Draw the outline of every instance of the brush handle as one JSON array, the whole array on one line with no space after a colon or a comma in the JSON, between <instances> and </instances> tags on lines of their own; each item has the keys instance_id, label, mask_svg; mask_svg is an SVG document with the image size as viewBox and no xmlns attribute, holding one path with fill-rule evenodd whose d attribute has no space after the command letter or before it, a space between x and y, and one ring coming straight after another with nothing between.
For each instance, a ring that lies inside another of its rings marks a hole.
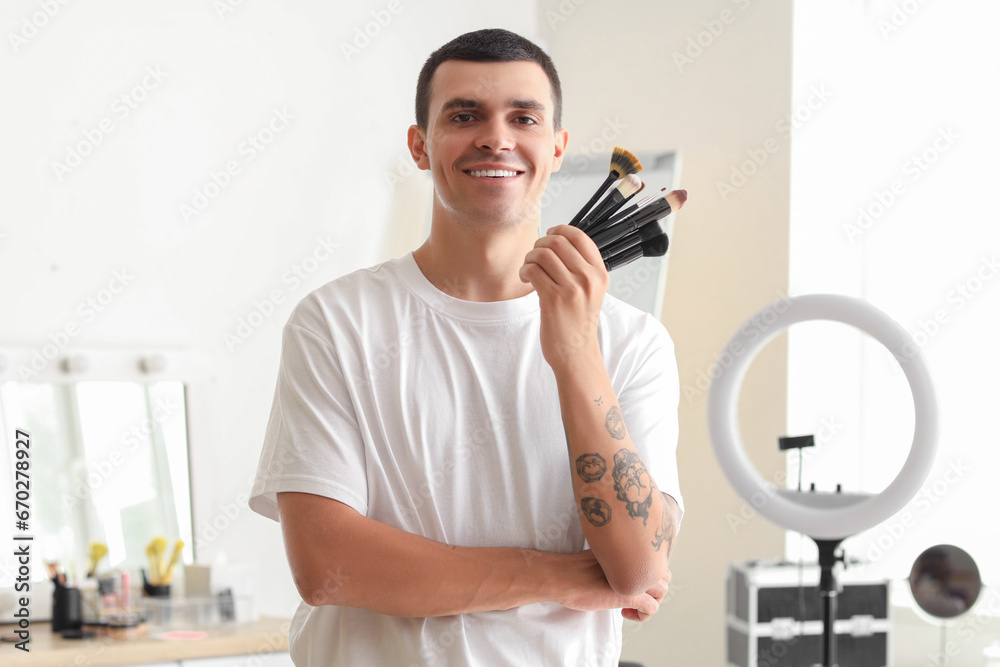
<instances>
[{"instance_id":1,"label":"brush handle","mask_svg":"<svg viewBox=\"0 0 1000 667\"><path fill-rule=\"evenodd\" d=\"M664 200L660 200L654 204L642 209L625 219L611 226L606 227L598 232L590 234L591 238L600 249L630 233L647 223L669 214L671 206Z\"/></svg>"},{"instance_id":2,"label":"brush handle","mask_svg":"<svg viewBox=\"0 0 1000 667\"><path fill-rule=\"evenodd\" d=\"M643 241L642 234L642 230L650 225L658 225L658 221L652 221L634 231L627 234L617 240L599 247L602 258L606 260L614 255L637 245L640 245Z\"/></svg>"},{"instance_id":3,"label":"brush handle","mask_svg":"<svg viewBox=\"0 0 1000 667\"><path fill-rule=\"evenodd\" d=\"M579 227L582 219L611 183L620 177L617 171L611 171L603 183L589 200L580 210L569 223L572 226Z\"/></svg>"},{"instance_id":4,"label":"brush handle","mask_svg":"<svg viewBox=\"0 0 1000 667\"><path fill-rule=\"evenodd\" d=\"M606 227L595 234L591 234L590 237L599 248L603 248L616 241L622 237L635 231L647 223L656 219L656 216L651 212L647 212L647 209L642 209L619 223L610 227Z\"/></svg>"},{"instance_id":5,"label":"brush handle","mask_svg":"<svg viewBox=\"0 0 1000 667\"><path fill-rule=\"evenodd\" d=\"M599 224L635 194L624 197L619 189L614 188L611 193L595 206L593 210L584 217L579 224L580 228L585 231Z\"/></svg>"},{"instance_id":6,"label":"brush handle","mask_svg":"<svg viewBox=\"0 0 1000 667\"><path fill-rule=\"evenodd\" d=\"M610 227L625 219L639 209L640 205L638 202L625 207L618 211L612 216L602 221L598 221L586 229L588 234L592 235Z\"/></svg>"},{"instance_id":7,"label":"brush handle","mask_svg":"<svg viewBox=\"0 0 1000 667\"><path fill-rule=\"evenodd\" d=\"M628 249L611 257L604 262L606 268L609 272L621 267L643 257L643 248L639 245Z\"/></svg>"}]
</instances>

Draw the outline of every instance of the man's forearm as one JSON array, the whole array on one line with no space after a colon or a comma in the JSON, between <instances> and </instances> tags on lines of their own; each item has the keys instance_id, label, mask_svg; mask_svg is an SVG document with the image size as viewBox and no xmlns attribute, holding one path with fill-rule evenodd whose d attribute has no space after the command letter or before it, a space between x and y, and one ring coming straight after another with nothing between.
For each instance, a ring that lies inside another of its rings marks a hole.
<instances>
[{"instance_id":1,"label":"man's forearm","mask_svg":"<svg viewBox=\"0 0 1000 667\"><path fill-rule=\"evenodd\" d=\"M566 432L573 485L584 534L602 566L612 587L621 594L631 594L645 589L664 575L672 542L676 517L674 509L658 491L629 435L603 362L598 352L591 355L575 355L575 363L562 365L556 372L563 420Z\"/></svg>"},{"instance_id":2,"label":"man's forearm","mask_svg":"<svg viewBox=\"0 0 1000 667\"><path fill-rule=\"evenodd\" d=\"M471 549L452 546L407 533L364 517L335 501L307 494L279 494L279 506L286 548L297 587L307 604L362 607L393 616L437 616L474 611L505 609L542 600L547 587L545 562L533 552L517 549Z\"/></svg>"},{"instance_id":3,"label":"man's forearm","mask_svg":"<svg viewBox=\"0 0 1000 667\"><path fill-rule=\"evenodd\" d=\"M612 590L592 553L560 554L513 548L455 547L399 530L363 516L339 502L309 494L278 493L278 502L286 549L297 588L304 601L311 605L335 605L364 608L392 616L427 617L509 609L530 603L552 601L576 609L641 608L651 615L657 603L648 595L623 598Z\"/></svg>"}]
</instances>

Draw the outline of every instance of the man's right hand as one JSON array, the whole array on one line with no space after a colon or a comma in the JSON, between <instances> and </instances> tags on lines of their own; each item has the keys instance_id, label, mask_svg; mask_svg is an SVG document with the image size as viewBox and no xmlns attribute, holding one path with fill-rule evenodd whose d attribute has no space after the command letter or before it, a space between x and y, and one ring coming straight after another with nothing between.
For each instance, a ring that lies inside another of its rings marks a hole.
<instances>
[{"instance_id":1,"label":"man's right hand","mask_svg":"<svg viewBox=\"0 0 1000 667\"><path fill-rule=\"evenodd\" d=\"M609 609L622 607L622 616L633 621L641 622L650 618L659 608L660 603L666 595L670 578L669 572L661 581L645 592L635 596L623 597L617 594L608 583L601 565L589 549L577 554L566 556L561 569L568 580L564 597L558 602L569 609L587 611Z\"/></svg>"}]
</instances>

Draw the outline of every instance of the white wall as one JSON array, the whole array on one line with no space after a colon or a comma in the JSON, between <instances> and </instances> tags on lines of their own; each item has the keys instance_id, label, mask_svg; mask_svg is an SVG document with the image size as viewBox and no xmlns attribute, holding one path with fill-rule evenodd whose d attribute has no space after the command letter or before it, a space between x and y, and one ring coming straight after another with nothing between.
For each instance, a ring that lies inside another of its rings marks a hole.
<instances>
[{"instance_id":1,"label":"white wall","mask_svg":"<svg viewBox=\"0 0 1000 667\"><path fill-rule=\"evenodd\" d=\"M542 20L566 89L565 123L570 129L570 148L593 141L609 118L627 125L617 142L633 150L681 149L681 183L691 198L675 220L663 318L676 343L681 385L679 460L682 490L688 509L671 564L674 589L665 607L647 624L626 623L623 657L648 665L724 665L724 580L726 563L751 557L780 557L783 533L758 517L740 523L741 504L720 474L707 437L704 388L716 356L744 319L786 293L788 260L789 142L780 124L791 107L791 2L762 3L726 0L697 3L620 2L614 11L604 4L542 1ZM782 469L775 438L783 433L785 417L784 339L771 343L755 361L744 386L741 414L742 432L763 475ZM718 184L731 183L733 169L754 172L728 190ZM763 165L742 166L755 151Z\"/></svg>"},{"instance_id":2,"label":"white wall","mask_svg":"<svg viewBox=\"0 0 1000 667\"><path fill-rule=\"evenodd\" d=\"M451 2L372 1L352 3L181 0L154 4L115 0L57 5L49 18L35 1L19 0L5 4L0 52L4 157L0 173L0 304L0 343L39 349L70 326L68 351L76 347L155 346L205 351L211 355L215 380L192 408L210 416L211 432L192 433L194 523L200 558L257 563L262 612L290 616L297 599L285 559L278 526L248 511L245 500L258 457L276 375L281 328L295 302L329 279L405 252L422 241L428 204L426 179L401 166L419 67L434 48L464 31L500 25L532 37L536 30L536 4L523 0L493 6ZM116 271L124 272L124 287L96 314L80 312L77 305L105 289ZM53 167L81 142L85 155L68 170ZM212 172L222 172L234 160L240 171L214 191ZM198 214L185 216L180 205L195 206L195 190L212 194ZM257 310L249 336L235 344L226 341ZM261 149L253 149L247 136L260 134ZM366 45L358 30L373 34Z\"/></svg>"}]
</instances>

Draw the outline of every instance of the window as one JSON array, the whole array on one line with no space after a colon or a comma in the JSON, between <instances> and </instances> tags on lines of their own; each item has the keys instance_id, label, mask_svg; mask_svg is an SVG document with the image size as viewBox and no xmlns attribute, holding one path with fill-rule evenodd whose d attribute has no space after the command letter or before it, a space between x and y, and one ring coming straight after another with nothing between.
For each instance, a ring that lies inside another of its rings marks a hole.
<instances>
[{"instance_id":1,"label":"window","mask_svg":"<svg viewBox=\"0 0 1000 667\"><path fill-rule=\"evenodd\" d=\"M844 543L848 556L870 560L890 578L906 577L915 558L928 546L953 543L973 555L987 584L1000 578L1000 540L993 521L1000 451L994 417L1000 407L1000 247L1000 231L993 205L1000 145L1000 98L996 84L1000 45L991 34L1000 19L1000 5L983 1L932 3L875 0L849 3L796 2L794 22L790 293L839 293L863 298L907 328L929 363L939 400L940 438L937 461L921 492L894 518ZM908 387L897 364L879 344L840 324L809 323L795 326L789 332L789 434L816 433L818 448L805 456L804 482L831 491L840 482L849 490L880 492L897 474L908 452L913 430L913 408ZM815 546L790 533L787 554L797 560L801 543L807 559L814 558ZM797 482L797 458L789 456L789 485Z\"/></svg>"}]
</instances>

